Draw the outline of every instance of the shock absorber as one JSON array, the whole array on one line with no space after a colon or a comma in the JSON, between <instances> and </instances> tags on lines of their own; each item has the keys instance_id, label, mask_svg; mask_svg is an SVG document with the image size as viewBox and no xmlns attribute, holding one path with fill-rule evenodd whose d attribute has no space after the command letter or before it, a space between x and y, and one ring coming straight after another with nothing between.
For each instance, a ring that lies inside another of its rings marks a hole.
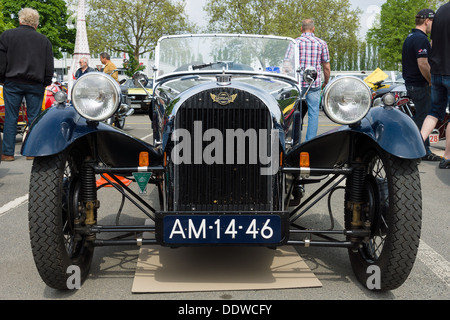
<instances>
[{"instance_id":1,"label":"shock absorber","mask_svg":"<svg viewBox=\"0 0 450 320\"><path fill-rule=\"evenodd\" d=\"M97 208L99 207L97 199L96 181L95 176L95 172L94 168L95 162L87 158L83 164L81 170L81 197L85 209L85 213L86 217L85 222L86 225L94 225L96 222L95 213Z\"/></svg>"},{"instance_id":2,"label":"shock absorber","mask_svg":"<svg viewBox=\"0 0 450 320\"><path fill-rule=\"evenodd\" d=\"M350 187L350 191L349 208L351 209L352 215L351 225L352 229L360 229L363 225L361 218L362 207L364 202L364 187L365 171L364 166L361 162L360 159L356 159L356 162L353 164L354 168L353 173L351 179Z\"/></svg>"}]
</instances>

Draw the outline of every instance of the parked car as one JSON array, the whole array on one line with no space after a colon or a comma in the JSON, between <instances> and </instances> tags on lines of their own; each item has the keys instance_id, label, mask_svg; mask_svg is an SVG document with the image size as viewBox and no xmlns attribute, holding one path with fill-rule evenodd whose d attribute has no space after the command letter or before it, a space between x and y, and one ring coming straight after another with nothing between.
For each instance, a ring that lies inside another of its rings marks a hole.
<instances>
[{"instance_id":1,"label":"parked car","mask_svg":"<svg viewBox=\"0 0 450 320\"><path fill-rule=\"evenodd\" d=\"M339 77L327 85L323 96L324 114L341 126L304 143L295 130L301 127L295 115L302 107L301 79L310 80L313 70L299 70L299 51L293 38L253 35L212 34L165 36L158 41L155 53L156 64L153 75L152 108L157 115L152 124L153 136L162 137L156 144L150 144L102 122L113 114L120 104L120 90L111 77L102 73L89 73L74 83L72 103L48 109L33 125L23 144L22 155L35 157L30 178L29 215L31 247L39 274L48 287L67 290L68 267L79 267L82 282L88 276L94 250L98 246L142 245L183 246L262 246L272 248L287 245L294 246L343 248L347 250L354 273L363 286L376 290L392 290L402 285L412 269L419 245L422 208L420 177L417 160L426 154L418 129L410 118L391 106L372 108L371 91L363 80L353 77ZM123 205L116 211L107 202L100 205L102 193L97 193L96 180L97 174L116 187L104 192L116 192L134 204L151 223L142 225L121 224L119 218ZM338 212L329 211L331 227L318 229L304 224L303 215L326 196L331 202L334 191L343 188L345 195L336 201L343 206ZM148 185L154 185L160 202L153 205L145 195ZM103 215L110 215L117 211L116 224L101 224ZM134 78L136 86L150 82L145 74L137 73ZM334 227L334 214L340 214L346 222L343 226ZM118 176L133 180L130 186L125 185ZM131 237L124 237L123 232L132 233ZM305 188L306 192L297 192L299 187ZM294 112L287 108L293 103Z\"/></svg>"},{"instance_id":2,"label":"parked car","mask_svg":"<svg viewBox=\"0 0 450 320\"><path fill-rule=\"evenodd\" d=\"M150 80L146 86L146 90L141 87L137 87L134 83L132 79L128 79L120 85L121 93L128 96L131 107L136 110L140 110L148 112L151 105L151 101L153 100L148 96L152 94L152 81Z\"/></svg>"}]
</instances>

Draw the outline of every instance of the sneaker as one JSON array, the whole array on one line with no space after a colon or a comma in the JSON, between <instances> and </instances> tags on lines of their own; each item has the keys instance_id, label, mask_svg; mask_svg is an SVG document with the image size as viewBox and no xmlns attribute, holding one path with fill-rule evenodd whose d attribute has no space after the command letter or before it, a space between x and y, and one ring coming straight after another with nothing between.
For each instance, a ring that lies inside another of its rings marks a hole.
<instances>
[{"instance_id":1,"label":"sneaker","mask_svg":"<svg viewBox=\"0 0 450 320\"><path fill-rule=\"evenodd\" d=\"M6 155L2 154L1 159L3 161L13 161L15 160L14 156Z\"/></svg>"},{"instance_id":2,"label":"sneaker","mask_svg":"<svg viewBox=\"0 0 450 320\"><path fill-rule=\"evenodd\" d=\"M423 161L440 161L444 158L442 157L437 155L431 152L430 151L427 155L422 158Z\"/></svg>"},{"instance_id":3,"label":"sneaker","mask_svg":"<svg viewBox=\"0 0 450 320\"><path fill-rule=\"evenodd\" d=\"M441 162L440 160L439 168L444 169L450 169L450 160L448 159L442 158Z\"/></svg>"}]
</instances>

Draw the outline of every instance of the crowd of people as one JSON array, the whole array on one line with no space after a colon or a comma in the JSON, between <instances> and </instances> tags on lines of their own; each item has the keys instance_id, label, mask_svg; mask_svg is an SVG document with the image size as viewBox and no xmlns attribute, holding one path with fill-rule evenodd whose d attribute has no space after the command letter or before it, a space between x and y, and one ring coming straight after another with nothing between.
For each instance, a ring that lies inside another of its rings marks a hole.
<instances>
[{"instance_id":1,"label":"crowd of people","mask_svg":"<svg viewBox=\"0 0 450 320\"><path fill-rule=\"evenodd\" d=\"M446 136L446 145L443 158L435 154L430 149L429 137L439 120L443 122L450 99L450 2L441 6L436 13L430 9L424 9L419 11L416 16L415 27L405 40L402 52L402 59L403 75L408 94L416 106L416 112L413 118L421 133L427 154L421 159L427 161L439 161L439 168L445 169L450 168L450 121L447 125ZM308 109L308 126L305 141L310 140L317 135L320 94L320 90L328 83L330 76L330 60L327 43L314 35L315 27L312 19L307 19L302 22L302 35L296 39L300 54L300 68L304 70L310 66L314 67L318 72L317 80L313 83L306 97L306 101ZM306 90L307 84L302 81L302 91ZM324 74L324 81L321 83L321 73L322 69ZM427 34L431 34L432 44L428 39Z\"/></svg>"},{"instance_id":2,"label":"crowd of people","mask_svg":"<svg viewBox=\"0 0 450 320\"><path fill-rule=\"evenodd\" d=\"M111 61L109 53L103 52L100 55L100 61L104 66L105 64L104 68L100 69L96 69L89 66L89 62L88 58L84 56L80 58L79 62L80 68L78 68L74 75L75 79L79 79L82 76L88 73L95 71L100 71L106 73L110 75L118 82L119 82L118 77L118 73L116 65Z\"/></svg>"},{"instance_id":3,"label":"crowd of people","mask_svg":"<svg viewBox=\"0 0 450 320\"><path fill-rule=\"evenodd\" d=\"M450 47L450 2L441 6L436 13L430 9L422 9L416 16L416 26L405 40L402 54L403 74L408 93L414 102L416 109L414 120L421 132L427 152L423 160L430 161L439 161L439 168L450 168L450 122L447 126L445 156L440 157L431 152L428 137L439 120L443 121L450 98L450 61L449 57ZM19 108L24 98L27 106L28 123L32 123L40 113L46 86L51 84L54 70L52 46L48 38L36 31L39 24L39 14L35 9L25 8L19 12L19 27L5 31L0 36L0 84L3 84L3 91L5 106L5 116L2 161L14 161L15 141ZM327 84L330 78L330 57L327 43L314 35L315 28L313 19L307 19L302 22L301 36L296 39L300 54L300 68L305 69L312 66L318 71L318 76L305 97L308 108L308 125L305 142L317 136L319 116L320 92ZM108 53L104 52L100 54L100 61L105 67L101 71L109 74L118 82L118 72ZM87 57L81 57L79 61L80 67L75 74L76 79L97 69L90 67ZM302 90L306 91L309 84L302 82ZM428 39L427 34L431 34L432 44Z\"/></svg>"}]
</instances>

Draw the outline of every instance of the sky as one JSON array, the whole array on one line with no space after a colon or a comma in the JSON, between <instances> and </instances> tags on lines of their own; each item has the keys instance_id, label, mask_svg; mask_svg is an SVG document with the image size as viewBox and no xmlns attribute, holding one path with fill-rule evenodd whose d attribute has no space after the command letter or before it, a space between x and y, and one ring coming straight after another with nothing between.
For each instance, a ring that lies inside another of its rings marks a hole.
<instances>
[{"instance_id":1,"label":"sky","mask_svg":"<svg viewBox=\"0 0 450 320\"><path fill-rule=\"evenodd\" d=\"M376 16L381 10L381 6L386 0L350 0L351 5L352 3L352 8L358 8L362 9L363 13L360 18L361 26L360 34L362 37L372 25L374 21ZM206 0L186 0L186 13L189 15L190 19L196 23L200 26L205 26L206 22L206 16L202 9L206 2Z\"/></svg>"}]
</instances>

